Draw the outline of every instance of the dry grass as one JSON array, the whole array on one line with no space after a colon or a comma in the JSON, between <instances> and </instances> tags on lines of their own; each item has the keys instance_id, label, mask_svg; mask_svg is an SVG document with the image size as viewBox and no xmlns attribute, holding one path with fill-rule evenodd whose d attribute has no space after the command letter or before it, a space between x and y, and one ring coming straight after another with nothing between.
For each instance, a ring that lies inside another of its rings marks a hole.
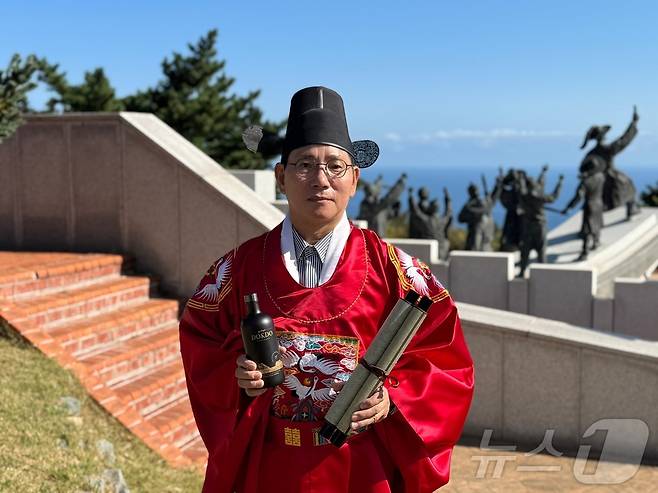
<instances>
[{"instance_id":1,"label":"dry grass","mask_svg":"<svg viewBox=\"0 0 658 493\"><path fill-rule=\"evenodd\" d=\"M201 490L202 478L198 472L190 470L177 470L169 466L87 396L79 381L71 374L36 350L19 342L0 337L0 491L22 492L74 492L93 491L89 478L101 475L107 467L121 468L131 492L197 492ZM96 451L96 442L104 438L114 444L116 463L113 467L106 465ZM81 420L69 418L67 410L59 402L63 396L73 396L81 401Z\"/></svg>"}]
</instances>

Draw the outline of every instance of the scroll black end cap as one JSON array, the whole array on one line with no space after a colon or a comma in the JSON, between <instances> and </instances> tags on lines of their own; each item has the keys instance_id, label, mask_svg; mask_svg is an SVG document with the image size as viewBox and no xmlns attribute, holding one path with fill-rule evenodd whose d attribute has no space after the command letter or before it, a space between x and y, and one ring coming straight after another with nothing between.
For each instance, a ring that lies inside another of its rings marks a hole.
<instances>
[{"instance_id":1,"label":"scroll black end cap","mask_svg":"<svg viewBox=\"0 0 658 493\"><path fill-rule=\"evenodd\" d=\"M430 298L423 296L418 303L417 307L426 312L427 312L430 307L433 303L433 302Z\"/></svg>"},{"instance_id":2,"label":"scroll black end cap","mask_svg":"<svg viewBox=\"0 0 658 493\"><path fill-rule=\"evenodd\" d=\"M328 422L325 422L323 426L321 428L319 432L320 435L324 438L330 441L331 441L333 436L338 430L335 425L332 424Z\"/></svg>"},{"instance_id":3,"label":"scroll black end cap","mask_svg":"<svg viewBox=\"0 0 658 493\"><path fill-rule=\"evenodd\" d=\"M409 290L405 296L404 300L408 302L412 305L415 305L418 300L420 297L420 295L414 291L413 290Z\"/></svg>"},{"instance_id":4,"label":"scroll black end cap","mask_svg":"<svg viewBox=\"0 0 658 493\"><path fill-rule=\"evenodd\" d=\"M336 430L336 431L333 435L330 441L335 446L339 448L344 444L347 439L347 434L344 433L339 430Z\"/></svg>"}]
</instances>

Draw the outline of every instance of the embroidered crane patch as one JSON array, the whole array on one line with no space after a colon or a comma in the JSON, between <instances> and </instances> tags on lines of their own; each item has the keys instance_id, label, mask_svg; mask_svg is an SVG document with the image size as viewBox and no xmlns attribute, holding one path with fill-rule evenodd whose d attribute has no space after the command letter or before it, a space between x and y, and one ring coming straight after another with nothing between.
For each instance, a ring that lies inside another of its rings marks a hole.
<instances>
[{"instance_id":1,"label":"embroidered crane patch","mask_svg":"<svg viewBox=\"0 0 658 493\"><path fill-rule=\"evenodd\" d=\"M400 249L389 244L388 249L389 257L396 268L402 289L406 292L411 289L419 294L431 298L434 302L439 301L449 296L448 292L430 270L426 264L418 259L409 255Z\"/></svg>"},{"instance_id":2,"label":"embroidered crane patch","mask_svg":"<svg viewBox=\"0 0 658 493\"><path fill-rule=\"evenodd\" d=\"M273 411L275 416L296 421L317 421L324 416L337 394L335 386L338 382L346 382L356 365L357 361L359 341L355 337L294 333L296 332L277 331L279 342L286 350L282 357L286 375L284 383L274 388Z\"/></svg>"},{"instance_id":3,"label":"embroidered crane patch","mask_svg":"<svg viewBox=\"0 0 658 493\"><path fill-rule=\"evenodd\" d=\"M233 256L233 252L230 252L212 265L209 269L197 288L194 295L188 302L188 306L208 311L216 311L220 303L228 293L231 287L231 276Z\"/></svg>"}]
</instances>

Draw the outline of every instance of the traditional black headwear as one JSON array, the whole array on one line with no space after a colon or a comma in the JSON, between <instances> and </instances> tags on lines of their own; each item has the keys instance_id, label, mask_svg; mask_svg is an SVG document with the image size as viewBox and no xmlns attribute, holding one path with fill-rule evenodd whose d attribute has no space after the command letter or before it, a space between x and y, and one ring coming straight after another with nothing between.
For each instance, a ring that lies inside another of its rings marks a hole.
<instances>
[{"instance_id":1,"label":"traditional black headwear","mask_svg":"<svg viewBox=\"0 0 658 493\"><path fill-rule=\"evenodd\" d=\"M327 144L343 149L351 155L355 165L361 168L369 167L375 162L379 154L379 149L376 143L370 140L363 140L352 142L349 135L342 97L337 92L325 87L317 86L302 89L292 96L286 134L282 144L282 155L281 162L286 164L289 154L295 149L314 144ZM252 126L242 136L249 149L256 150L261 148L262 130Z\"/></svg>"},{"instance_id":2,"label":"traditional black headwear","mask_svg":"<svg viewBox=\"0 0 658 493\"><path fill-rule=\"evenodd\" d=\"M602 126L592 126L588 131L581 146L581 149L584 149L587 144L589 140L596 139L603 136L612 128L608 125L604 125Z\"/></svg>"}]
</instances>

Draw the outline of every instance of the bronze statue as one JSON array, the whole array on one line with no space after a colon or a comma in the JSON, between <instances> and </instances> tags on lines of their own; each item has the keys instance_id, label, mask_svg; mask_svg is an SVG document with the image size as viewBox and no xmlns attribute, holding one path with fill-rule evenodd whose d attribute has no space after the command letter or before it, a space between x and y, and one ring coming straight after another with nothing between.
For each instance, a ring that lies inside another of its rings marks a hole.
<instances>
[{"instance_id":1,"label":"bronze statue","mask_svg":"<svg viewBox=\"0 0 658 493\"><path fill-rule=\"evenodd\" d=\"M580 166L579 172L588 174L592 171L598 171L604 174L604 183L602 193L602 201L604 210L609 210L625 204L627 209L627 219L638 212L636 201L636 189L631 179L625 174L615 168L613 162L614 156L626 148L632 141L637 134L637 121L640 119L634 106L632 121L622 136L608 144L604 143L605 135L610 129L610 125L593 126L589 129L582 144L581 149L585 148L589 140L595 140L596 144L584 157Z\"/></svg>"},{"instance_id":2,"label":"bronze statue","mask_svg":"<svg viewBox=\"0 0 658 493\"><path fill-rule=\"evenodd\" d=\"M520 236L521 264L520 274L522 278L528 265L530 251L534 249L537 253L537 261L544 264L546 260L546 245L547 229L544 205L553 202L558 198L562 185L564 177L560 175L556 186L552 194L544 194L544 181L548 166L544 165L539 178L535 180L520 172L515 172L516 187L519 192L519 200Z\"/></svg>"},{"instance_id":3,"label":"bronze statue","mask_svg":"<svg viewBox=\"0 0 658 493\"><path fill-rule=\"evenodd\" d=\"M603 192L605 180L604 173L597 168L593 168L583 172L579 175L580 183L573 198L561 212L565 214L572 208L576 206L580 201L584 199L583 212L583 218L580 235L583 240L582 252L577 260L585 260L588 256L589 251L597 248L600 240L600 232L603 225ZM590 239L592 244L590 249Z\"/></svg>"},{"instance_id":4,"label":"bronze statue","mask_svg":"<svg viewBox=\"0 0 658 493\"><path fill-rule=\"evenodd\" d=\"M418 203L415 202L411 193L411 187L409 190L409 232L408 234L409 238L428 238L427 228L420 214L415 214L414 211L417 210L423 215L427 216L429 213L429 190L425 187L421 187L418 191Z\"/></svg>"},{"instance_id":5,"label":"bronze statue","mask_svg":"<svg viewBox=\"0 0 658 493\"><path fill-rule=\"evenodd\" d=\"M487 251L491 251L492 247L491 243L493 239L494 227L493 219L491 213L496 201L499 197L502 189L500 176L498 178L493 191L489 194L483 175L482 177L483 183L484 197L480 198L477 186L471 183L468 188L469 199L460 211L458 218L459 222L466 223L468 228L465 250Z\"/></svg>"},{"instance_id":6,"label":"bronze statue","mask_svg":"<svg viewBox=\"0 0 658 493\"><path fill-rule=\"evenodd\" d=\"M374 231L381 237L386 236L386 227L389 216L394 214L395 205L404 190L407 175L404 172L389 191L381 199L379 195L381 188L381 178L373 184L364 182L363 187L365 196L360 205L359 213L357 219L368 221L368 228Z\"/></svg>"},{"instance_id":7,"label":"bronze statue","mask_svg":"<svg viewBox=\"0 0 658 493\"><path fill-rule=\"evenodd\" d=\"M522 223L519 211L520 196L521 192L518 187L518 181L516 175L519 174L524 181L526 177L526 172L522 170L516 170L512 168L504 175L502 167L499 167L499 178L501 186L500 202L506 210L506 213L502 231L501 246L501 251L514 251L520 248ZM538 185L539 189L543 192L544 188L545 178L548 168L547 164L542 166L541 171L535 183Z\"/></svg>"},{"instance_id":8,"label":"bronze statue","mask_svg":"<svg viewBox=\"0 0 658 493\"><path fill-rule=\"evenodd\" d=\"M410 238L433 239L437 239L439 246L439 258L443 259L447 259L449 251L448 231L452 221L452 214L451 199L447 189L445 186L443 190L444 196L444 214L440 216L439 209L438 200L434 199L430 201L424 210L421 206L423 199L427 199L427 189L423 186L419 191L419 201L417 204L413 197L413 188L409 188L409 202ZM411 235L411 225L415 224L414 236Z\"/></svg>"},{"instance_id":9,"label":"bronze statue","mask_svg":"<svg viewBox=\"0 0 658 493\"><path fill-rule=\"evenodd\" d=\"M517 188L514 169L510 169L504 176L502 166L499 170L499 175L501 177L501 193L500 200L502 205L506 210L505 220L503 224L501 248L502 251L514 251L518 249L520 238L520 219L518 215L519 197L519 191Z\"/></svg>"}]
</instances>

